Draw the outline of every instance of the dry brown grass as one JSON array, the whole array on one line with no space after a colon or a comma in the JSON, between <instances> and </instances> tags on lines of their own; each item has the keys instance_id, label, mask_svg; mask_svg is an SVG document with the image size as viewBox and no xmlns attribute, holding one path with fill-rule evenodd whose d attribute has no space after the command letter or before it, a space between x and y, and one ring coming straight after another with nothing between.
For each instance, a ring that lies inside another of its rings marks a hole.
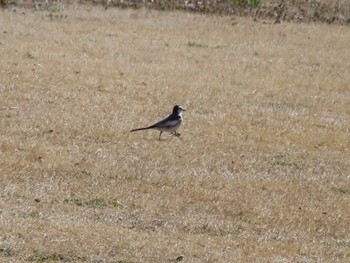
<instances>
[{"instance_id":1,"label":"dry brown grass","mask_svg":"<svg viewBox=\"0 0 350 263\"><path fill-rule=\"evenodd\" d=\"M0 13L0 161L1 183L0 210L0 262L36 261L93 262L169 262L183 254L183 262L348 262L350 258L350 159L349 155L350 101L350 28L341 26L285 23L273 25L271 21L254 23L251 19L192 15L177 12L135 11L71 6L54 12L5 9ZM168 135L159 143L157 132L151 131L129 134L129 129L150 124L168 114L174 104L181 104L187 108L184 125L181 131L184 142Z\"/></svg>"}]
</instances>

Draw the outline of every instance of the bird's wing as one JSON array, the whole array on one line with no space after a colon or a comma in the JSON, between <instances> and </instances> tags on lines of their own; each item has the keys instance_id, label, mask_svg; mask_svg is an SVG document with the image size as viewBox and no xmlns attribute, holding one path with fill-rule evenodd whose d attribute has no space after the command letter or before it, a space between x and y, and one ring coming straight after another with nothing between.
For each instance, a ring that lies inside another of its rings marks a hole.
<instances>
[{"instance_id":1,"label":"bird's wing","mask_svg":"<svg viewBox=\"0 0 350 263\"><path fill-rule=\"evenodd\" d=\"M178 124L179 120L180 120L180 116L176 116L170 115L168 117L161 121L157 123L156 123L149 127L150 128L162 128L171 127Z\"/></svg>"}]
</instances>

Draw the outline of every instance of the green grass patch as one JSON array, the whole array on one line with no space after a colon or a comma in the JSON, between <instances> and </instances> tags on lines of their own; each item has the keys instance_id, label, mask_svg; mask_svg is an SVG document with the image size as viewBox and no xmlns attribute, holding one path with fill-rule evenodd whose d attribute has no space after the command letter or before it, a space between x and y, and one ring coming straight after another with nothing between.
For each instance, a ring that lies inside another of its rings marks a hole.
<instances>
[{"instance_id":1,"label":"green grass patch","mask_svg":"<svg viewBox=\"0 0 350 263\"><path fill-rule=\"evenodd\" d=\"M300 169L301 167L300 165L294 162L291 162L285 159L286 158L282 155L276 155L272 161L271 160L271 165L276 166L284 167L289 168L293 168Z\"/></svg>"},{"instance_id":2,"label":"green grass patch","mask_svg":"<svg viewBox=\"0 0 350 263\"><path fill-rule=\"evenodd\" d=\"M193 42L187 42L187 47L194 48L205 48L218 49L222 49L223 47L224 46L218 45L210 47L209 45ZM166 46L168 47L167 44Z\"/></svg>"},{"instance_id":3,"label":"green grass patch","mask_svg":"<svg viewBox=\"0 0 350 263\"><path fill-rule=\"evenodd\" d=\"M195 48L208 48L208 45L198 43L194 42L188 42L187 45L188 47Z\"/></svg>"},{"instance_id":4,"label":"green grass patch","mask_svg":"<svg viewBox=\"0 0 350 263\"><path fill-rule=\"evenodd\" d=\"M14 256L15 254L14 250L8 247L0 247L0 255L8 257Z\"/></svg>"},{"instance_id":5,"label":"green grass patch","mask_svg":"<svg viewBox=\"0 0 350 263\"><path fill-rule=\"evenodd\" d=\"M107 200L103 198L99 198L87 199L81 198L75 195L72 195L71 197L64 200L67 203L74 204L80 206L86 206L98 208L102 208L110 206L111 207L118 207L125 206L117 199Z\"/></svg>"},{"instance_id":6,"label":"green grass patch","mask_svg":"<svg viewBox=\"0 0 350 263\"><path fill-rule=\"evenodd\" d=\"M47 12L51 14L56 13L60 11L60 8L57 6L56 6L52 5L54 6L50 6L42 7L38 8L37 11Z\"/></svg>"},{"instance_id":7,"label":"green grass patch","mask_svg":"<svg viewBox=\"0 0 350 263\"><path fill-rule=\"evenodd\" d=\"M71 253L67 254L55 253L43 253L35 252L35 253L27 258L28 261L42 262L51 261L71 262L83 262L87 260L86 257L81 256Z\"/></svg>"},{"instance_id":8,"label":"green grass patch","mask_svg":"<svg viewBox=\"0 0 350 263\"><path fill-rule=\"evenodd\" d=\"M350 188L340 187L335 187L331 189L333 190L332 191L339 194L350 194Z\"/></svg>"},{"instance_id":9,"label":"green grass patch","mask_svg":"<svg viewBox=\"0 0 350 263\"><path fill-rule=\"evenodd\" d=\"M25 58L31 59L35 59L35 58L29 51L27 52L26 52L24 56L25 56Z\"/></svg>"},{"instance_id":10,"label":"green grass patch","mask_svg":"<svg viewBox=\"0 0 350 263\"><path fill-rule=\"evenodd\" d=\"M252 7L256 7L260 5L261 1L259 0L248 0L248 5Z\"/></svg>"}]
</instances>

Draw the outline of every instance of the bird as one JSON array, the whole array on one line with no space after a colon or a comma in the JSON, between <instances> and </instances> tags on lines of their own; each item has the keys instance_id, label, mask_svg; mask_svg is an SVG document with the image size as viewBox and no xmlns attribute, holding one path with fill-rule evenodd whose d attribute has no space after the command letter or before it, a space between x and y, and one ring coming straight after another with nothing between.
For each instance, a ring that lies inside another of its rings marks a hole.
<instances>
[{"instance_id":1,"label":"bird","mask_svg":"<svg viewBox=\"0 0 350 263\"><path fill-rule=\"evenodd\" d=\"M181 139L179 136L182 135L176 131L179 129L183 122L183 117L181 112L186 111L183 107L179 105L175 105L171 114L167 117L161 121L158 122L152 125L147 127L134 129L130 130L130 132L140 131L143 130L154 129L160 131L159 138L159 140L161 140L161 136L163 132L168 132Z\"/></svg>"}]
</instances>

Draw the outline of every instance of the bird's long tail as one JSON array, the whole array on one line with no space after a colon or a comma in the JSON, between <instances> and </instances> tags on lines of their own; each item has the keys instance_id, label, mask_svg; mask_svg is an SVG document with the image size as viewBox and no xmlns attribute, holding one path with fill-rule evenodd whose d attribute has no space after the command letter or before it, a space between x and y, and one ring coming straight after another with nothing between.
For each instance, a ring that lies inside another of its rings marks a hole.
<instances>
[{"instance_id":1,"label":"bird's long tail","mask_svg":"<svg viewBox=\"0 0 350 263\"><path fill-rule=\"evenodd\" d=\"M151 126L149 127L141 128L130 130L130 132L133 132L143 130L151 129L154 127Z\"/></svg>"}]
</instances>

